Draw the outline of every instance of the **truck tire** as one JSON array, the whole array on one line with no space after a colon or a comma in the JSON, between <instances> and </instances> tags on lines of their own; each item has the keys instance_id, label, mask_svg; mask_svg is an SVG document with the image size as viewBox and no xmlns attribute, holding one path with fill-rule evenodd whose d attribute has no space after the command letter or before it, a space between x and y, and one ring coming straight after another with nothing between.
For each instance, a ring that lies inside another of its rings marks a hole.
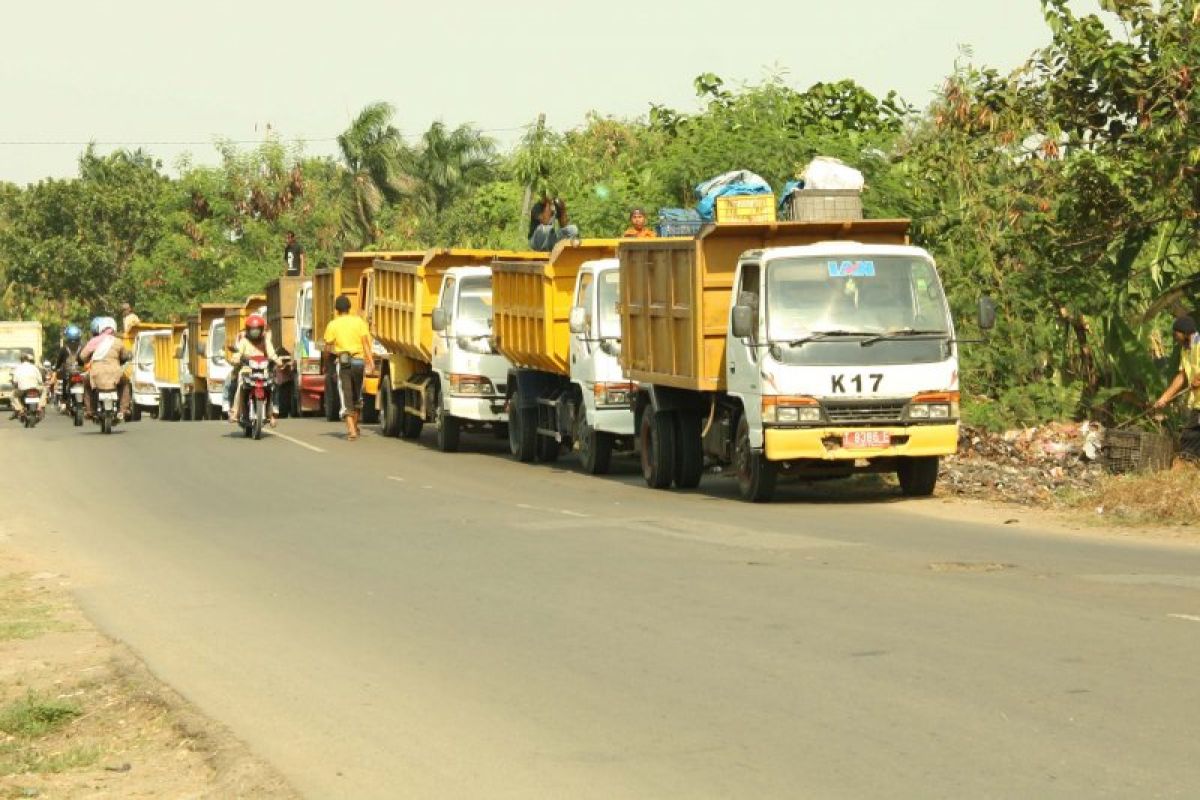
<instances>
[{"instance_id":1,"label":"truck tire","mask_svg":"<svg viewBox=\"0 0 1200 800\"><path fill-rule=\"evenodd\" d=\"M379 396L363 395L363 408L361 414L362 422L369 424L377 424L380 420Z\"/></svg>"},{"instance_id":2,"label":"truck tire","mask_svg":"<svg viewBox=\"0 0 1200 800\"><path fill-rule=\"evenodd\" d=\"M326 374L325 387L323 396L325 419L329 422L337 422L340 418L340 399L337 388L335 375L332 371Z\"/></svg>"},{"instance_id":3,"label":"truck tire","mask_svg":"<svg viewBox=\"0 0 1200 800\"><path fill-rule=\"evenodd\" d=\"M702 478L704 462L701 436L702 426L700 416L691 411L681 411L676 413L675 468L674 476L676 487L680 489L692 489L698 486Z\"/></svg>"},{"instance_id":4,"label":"truck tire","mask_svg":"<svg viewBox=\"0 0 1200 800\"><path fill-rule=\"evenodd\" d=\"M639 430L639 442L643 477L650 488L661 489L670 488L673 480L675 457L675 426L674 415L670 412L656 412L648 407L643 413Z\"/></svg>"},{"instance_id":5,"label":"truck tire","mask_svg":"<svg viewBox=\"0 0 1200 800\"><path fill-rule=\"evenodd\" d=\"M536 446L535 459L541 463L553 463L557 461L561 451L560 443L555 438L540 434L536 436Z\"/></svg>"},{"instance_id":6,"label":"truck tire","mask_svg":"<svg viewBox=\"0 0 1200 800\"><path fill-rule=\"evenodd\" d=\"M521 462L527 463L534 460L537 448L536 417L536 409L520 409L518 403L518 395L513 395L510 401L508 432L510 451L514 458Z\"/></svg>"},{"instance_id":7,"label":"truck tire","mask_svg":"<svg viewBox=\"0 0 1200 800\"><path fill-rule=\"evenodd\" d=\"M935 456L900 458L897 470L897 475L903 495L909 497L927 497L932 495L937 483L940 461L939 457Z\"/></svg>"},{"instance_id":8,"label":"truck tire","mask_svg":"<svg viewBox=\"0 0 1200 800\"><path fill-rule=\"evenodd\" d=\"M435 406L434 410L436 435L436 442L438 450L445 453L458 452L461 429L461 423L459 419L447 413L443 405L440 391L435 394Z\"/></svg>"},{"instance_id":9,"label":"truck tire","mask_svg":"<svg viewBox=\"0 0 1200 800\"><path fill-rule=\"evenodd\" d=\"M739 422L736 435L734 459L740 497L747 502L761 503L770 502L774 494L777 476L777 468L775 464L767 460L764 453L754 451L751 447L749 436L749 425L744 415Z\"/></svg>"},{"instance_id":10,"label":"truck tire","mask_svg":"<svg viewBox=\"0 0 1200 800\"><path fill-rule=\"evenodd\" d=\"M585 422L580 425L579 440L579 456L581 464L585 472L592 475L602 475L609 473L614 442L612 434L597 431Z\"/></svg>"},{"instance_id":11,"label":"truck tire","mask_svg":"<svg viewBox=\"0 0 1200 800\"><path fill-rule=\"evenodd\" d=\"M130 407L130 420L133 422L138 422L141 420L142 412L141 407L136 404L136 402L131 402Z\"/></svg>"},{"instance_id":12,"label":"truck tire","mask_svg":"<svg viewBox=\"0 0 1200 800\"><path fill-rule=\"evenodd\" d=\"M387 437L395 437L399 435L403 416L403 397L393 392L390 376L386 374L381 381L378 399L380 406L381 433Z\"/></svg>"}]
</instances>

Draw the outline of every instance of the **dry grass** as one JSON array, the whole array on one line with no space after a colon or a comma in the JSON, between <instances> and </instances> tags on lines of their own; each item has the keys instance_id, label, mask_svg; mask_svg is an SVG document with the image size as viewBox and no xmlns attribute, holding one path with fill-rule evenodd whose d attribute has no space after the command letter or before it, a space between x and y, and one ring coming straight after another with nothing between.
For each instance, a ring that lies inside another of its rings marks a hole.
<instances>
[{"instance_id":1,"label":"dry grass","mask_svg":"<svg viewBox=\"0 0 1200 800\"><path fill-rule=\"evenodd\" d=\"M1107 518L1123 522L1139 524L1200 524L1200 468L1179 462L1172 470L1155 473L1104 477L1095 492L1076 499L1076 505L1097 509Z\"/></svg>"}]
</instances>

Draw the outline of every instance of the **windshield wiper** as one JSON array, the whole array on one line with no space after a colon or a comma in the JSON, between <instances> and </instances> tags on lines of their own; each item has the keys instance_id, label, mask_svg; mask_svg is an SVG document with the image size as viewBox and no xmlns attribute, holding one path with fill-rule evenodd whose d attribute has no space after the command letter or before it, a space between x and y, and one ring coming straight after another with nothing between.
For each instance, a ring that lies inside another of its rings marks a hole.
<instances>
[{"instance_id":1,"label":"windshield wiper","mask_svg":"<svg viewBox=\"0 0 1200 800\"><path fill-rule=\"evenodd\" d=\"M925 329L905 328L874 335L860 342L861 346L867 346L882 341L908 337L927 336L946 336L950 335L946 331L933 329Z\"/></svg>"},{"instance_id":2,"label":"windshield wiper","mask_svg":"<svg viewBox=\"0 0 1200 800\"><path fill-rule=\"evenodd\" d=\"M807 336L786 342L791 347L798 347L810 342L819 341L830 338L865 336L872 336L874 332L839 330L824 331L815 332Z\"/></svg>"}]
</instances>

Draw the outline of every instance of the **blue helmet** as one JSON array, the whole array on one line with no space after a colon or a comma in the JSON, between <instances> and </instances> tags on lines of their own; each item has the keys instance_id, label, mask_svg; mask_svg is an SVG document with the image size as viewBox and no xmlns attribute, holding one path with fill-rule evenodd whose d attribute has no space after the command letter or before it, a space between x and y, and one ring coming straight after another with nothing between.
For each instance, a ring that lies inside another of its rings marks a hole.
<instances>
[{"instance_id":1,"label":"blue helmet","mask_svg":"<svg viewBox=\"0 0 1200 800\"><path fill-rule=\"evenodd\" d=\"M82 337L82 332L78 326L72 324L67 326L64 336L67 341L76 343L80 341Z\"/></svg>"}]
</instances>

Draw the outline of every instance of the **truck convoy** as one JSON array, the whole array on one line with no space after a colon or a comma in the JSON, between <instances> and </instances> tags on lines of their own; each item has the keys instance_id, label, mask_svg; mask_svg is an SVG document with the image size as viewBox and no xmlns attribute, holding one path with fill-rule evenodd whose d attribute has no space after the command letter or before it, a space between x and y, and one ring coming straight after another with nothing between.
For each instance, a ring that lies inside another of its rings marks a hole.
<instances>
[{"instance_id":1,"label":"truck convoy","mask_svg":"<svg viewBox=\"0 0 1200 800\"><path fill-rule=\"evenodd\" d=\"M577 240L559 242L548 261L497 261L492 265L493 277L494 348L511 363L505 383L509 419L508 432L511 454L520 461L555 461L564 447L578 452L581 465L590 475L607 473L614 448L633 449L634 421L631 404L633 386L624 376L617 358L621 345L621 329L617 308L619 283L618 240Z\"/></svg>"},{"instance_id":2,"label":"truck convoy","mask_svg":"<svg viewBox=\"0 0 1200 800\"><path fill-rule=\"evenodd\" d=\"M422 254L412 253L407 261L398 259L396 254L375 260L370 312L376 337L384 351L380 391L383 434L416 439L426 422L435 425L437 447L446 453L458 450L461 431L489 430L503 436L508 417L505 407L508 361L492 348L492 263L499 259L518 261L546 260L544 253L459 249L434 249Z\"/></svg>"},{"instance_id":3,"label":"truck convoy","mask_svg":"<svg viewBox=\"0 0 1200 800\"><path fill-rule=\"evenodd\" d=\"M956 452L959 410L959 376L955 332L934 261L926 251L908 244L908 221L869 220L828 223L769 223L708 226L692 240L635 240L619 246L622 333L621 365L637 387L633 399L643 477L651 488L692 488L699 484L707 460L735 475L743 500L769 501L781 474L813 479L844 477L856 472L896 471L904 495L923 496L934 491L940 457Z\"/></svg>"}]
</instances>

